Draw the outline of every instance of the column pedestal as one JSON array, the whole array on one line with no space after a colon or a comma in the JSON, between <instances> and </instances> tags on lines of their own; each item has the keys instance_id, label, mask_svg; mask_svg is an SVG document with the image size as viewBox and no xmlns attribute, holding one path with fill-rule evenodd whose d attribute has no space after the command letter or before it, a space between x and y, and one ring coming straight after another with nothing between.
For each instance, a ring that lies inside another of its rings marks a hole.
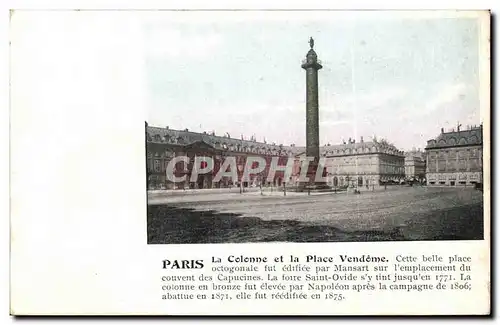
<instances>
[{"instance_id":1,"label":"column pedestal","mask_svg":"<svg viewBox=\"0 0 500 325\"><path fill-rule=\"evenodd\" d=\"M314 161L309 164L307 172L307 176L309 180L310 181L304 182L300 182L299 185L298 190L302 192L307 191L323 191L327 190L327 191L331 189L328 185L326 181L315 181L317 172L323 172L324 174L324 171L319 171L317 170L319 162L315 161Z\"/></svg>"}]
</instances>

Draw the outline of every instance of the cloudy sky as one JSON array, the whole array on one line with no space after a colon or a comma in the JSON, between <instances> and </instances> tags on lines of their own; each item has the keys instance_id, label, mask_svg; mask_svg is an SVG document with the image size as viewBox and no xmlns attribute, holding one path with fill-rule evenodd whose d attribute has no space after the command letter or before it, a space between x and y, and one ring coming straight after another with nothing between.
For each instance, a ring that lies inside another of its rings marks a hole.
<instances>
[{"instance_id":1,"label":"cloudy sky","mask_svg":"<svg viewBox=\"0 0 500 325\"><path fill-rule=\"evenodd\" d=\"M475 17L447 18L405 16L394 14L382 15L375 13L352 14L345 12L223 12L159 12L142 25L148 118L150 125L197 131L213 131L221 135L228 131L235 138L256 136L258 141L305 145L305 72L299 65L309 49L308 40L311 35L315 40L315 49L324 67L319 73L320 143L336 144L349 137L369 139L374 135L386 138L401 149L424 148L427 140L439 134L441 127L452 129L459 121L463 126L480 123L479 104L479 22Z\"/></svg>"}]
</instances>

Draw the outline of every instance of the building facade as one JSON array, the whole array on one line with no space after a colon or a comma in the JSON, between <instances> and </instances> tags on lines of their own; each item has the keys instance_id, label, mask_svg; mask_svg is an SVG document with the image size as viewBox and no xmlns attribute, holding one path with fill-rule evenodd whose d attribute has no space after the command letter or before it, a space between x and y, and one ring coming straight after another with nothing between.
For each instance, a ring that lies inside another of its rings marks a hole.
<instances>
[{"instance_id":1,"label":"building facade","mask_svg":"<svg viewBox=\"0 0 500 325\"><path fill-rule=\"evenodd\" d=\"M333 187L364 187L369 188L386 184L399 183L404 180L404 153L393 145L384 140L378 141L375 138L374 141L366 142L362 140L358 144L351 140L347 143L339 145L327 146L322 147L322 155L329 158L327 159L328 184Z\"/></svg>"},{"instance_id":2,"label":"building facade","mask_svg":"<svg viewBox=\"0 0 500 325\"><path fill-rule=\"evenodd\" d=\"M270 163L273 157L278 157L278 165L286 165L289 157L293 158L298 150L292 146L287 146L258 142L254 140L247 140L231 138L229 134L218 136L213 133L199 133L186 130L175 130L167 128L151 127L146 124L146 159L148 183L148 189L155 189L214 188L238 186L249 187L249 186L270 185L281 186L285 172L277 171L272 182L265 182L269 169ZM263 172L258 175L250 175L250 182L240 183L243 174L243 170L248 156L258 156L264 158L266 162L266 167ZM218 183L212 181L227 157L231 156L236 158L238 180L234 180L224 176ZM191 183L191 174L196 156L211 157L214 163L212 172L199 175L197 180ZM189 156L189 163L178 162L175 166L174 173L176 177L187 176L185 182L175 184L167 179L166 174L167 165L176 156Z\"/></svg>"},{"instance_id":3,"label":"building facade","mask_svg":"<svg viewBox=\"0 0 500 325\"><path fill-rule=\"evenodd\" d=\"M200 133L187 130L175 130L168 128L153 127L146 124L146 158L148 189L219 188L237 186L249 187L258 186L282 186L285 181L283 171L277 171L272 181L267 180L271 159L277 157L279 165L285 166L290 158L294 160L294 165L291 177L287 186L297 186L301 168L301 158L305 153L306 148L293 145L287 146L258 142L254 139L246 140L233 138L228 134L219 137L213 133ZM377 140L370 142L349 143L338 145L329 145L320 147L320 156L328 158L323 175L328 179L328 185L335 187L351 186L355 187L376 186L391 183L397 183L404 179L404 153L387 142ZM248 156L258 156L264 158L266 165L265 169L257 175L250 175L250 182L241 182L244 167ZM195 181L191 183L191 174L196 156L212 157L214 163L212 172L199 175ZM237 181L224 176L219 182L212 181L227 157L235 157L237 168ZM174 174L178 177L186 175L186 181L174 184L166 178L166 169L170 161L177 156L186 156L190 158L188 163L179 162L175 165Z\"/></svg>"},{"instance_id":4,"label":"building facade","mask_svg":"<svg viewBox=\"0 0 500 325\"><path fill-rule=\"evenodd\" d=\"M454 186L468 186L483 183L483 146L482 125L469 127L464 130L458 129L446 132L441 128L441 134L434 139L428 140L426 148L427 163L426 170L426 175L427 185Z\"/></svg>"},{"instance_id":5,"label":"building facade","mask_svg":"<svg viewBox=\"0 0 500 325\"><path fill-rule=\"evenodd\" d=\"M414 149L405 153L405 179L408 181L414 181L421 182L425 181L426 167L426 156L425 151L417 150Z\"/></svg>"}]
</instances>

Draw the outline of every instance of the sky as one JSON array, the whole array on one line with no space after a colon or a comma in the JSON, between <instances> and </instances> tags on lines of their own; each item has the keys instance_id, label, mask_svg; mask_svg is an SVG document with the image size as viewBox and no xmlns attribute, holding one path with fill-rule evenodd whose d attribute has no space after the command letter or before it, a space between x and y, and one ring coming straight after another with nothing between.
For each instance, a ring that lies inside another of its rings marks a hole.
<instances>
[{"instance_id":1,"label":"sky","mask_svg":"<svg viewBox=\"0 0 500 325\"><path fill-rule=\"evenodd\" d=\"M374 136L387 139L402 150L425 147L426 141L439 135L441 128L450 129L462 123L462 129L481 122L479 104L479 25L477 17L445 17L368 13L328 12L159 12L142 24L142 32L148 120L149 125L202 132L207 131L222 135L228 132L232 137L249 139L253 134L259 142L305 145L305 72L300 66L309 48L309 36L314 38L316 52L324 67L319 72L319 102L320 144L339 144L351 137L358 140L362 135L367 142Z\"/></svg>"}]
</instances>

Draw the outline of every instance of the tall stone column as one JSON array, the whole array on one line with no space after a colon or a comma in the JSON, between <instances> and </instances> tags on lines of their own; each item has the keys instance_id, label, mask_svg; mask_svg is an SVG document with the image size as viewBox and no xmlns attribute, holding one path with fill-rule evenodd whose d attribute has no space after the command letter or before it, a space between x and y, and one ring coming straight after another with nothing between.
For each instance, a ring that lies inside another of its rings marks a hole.
<instances>
[{"instance_id":1,"label":"tall stone column","mask_svg":"<svg viewBox=\"0 0 500 325\"><path fill-rule=\"evenodd\" d=\"M307 175L310 181L304 186L324 186L327 184L323 182L315 182L316 172L320 156L319 147L319 119L318 86L318 72L322 67L313 48L314 46L314 41L311 36L309 43L311 47L302 63L301 67L306 70L306 153L307 157L313 157L314 161L309 164L308 172Z\"/></svg>"}]
</instances>

